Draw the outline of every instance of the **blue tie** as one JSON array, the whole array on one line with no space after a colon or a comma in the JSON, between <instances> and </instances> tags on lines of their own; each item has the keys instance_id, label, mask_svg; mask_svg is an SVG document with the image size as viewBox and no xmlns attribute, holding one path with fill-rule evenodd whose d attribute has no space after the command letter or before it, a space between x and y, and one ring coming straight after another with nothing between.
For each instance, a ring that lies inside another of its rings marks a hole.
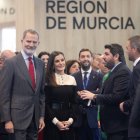
<instances>
[{"instance_id":1,"label":"blue tie","mask_svg":"<svg viewBox=\"0 0 140 140\"><path fill-rule=\"evenodd\" d=\"M88 72L84 72L84 76L83 83L84 89L86 89L88 80L87 76Z\"/></svg>"}]
</instances>

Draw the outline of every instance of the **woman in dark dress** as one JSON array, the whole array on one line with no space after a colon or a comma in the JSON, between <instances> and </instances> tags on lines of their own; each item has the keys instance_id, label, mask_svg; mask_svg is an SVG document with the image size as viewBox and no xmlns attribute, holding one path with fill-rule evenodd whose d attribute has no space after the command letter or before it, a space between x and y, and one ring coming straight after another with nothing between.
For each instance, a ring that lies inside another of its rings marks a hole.
<instances>
[{"instance_id":1,"label":"woman in dark dress","mask_svg":"<svg viewBox=\"0 0 140 140\"><path fill-rule=\"evenodd\" d=\"M45 122L46 126L44 132L44 140L74 140L75 138L74 132L71 126L73 123L75 119L74 104L76 92L75 87L76 89L76 82L74 78L74 77L71 76L66 74L65 72L65 68L66 62L64 56L65 55L61 52L55 51L51 53L48 63L46 77L47 84L45 88L46 96L46 105Z\"/></svg>"}]
</instances>

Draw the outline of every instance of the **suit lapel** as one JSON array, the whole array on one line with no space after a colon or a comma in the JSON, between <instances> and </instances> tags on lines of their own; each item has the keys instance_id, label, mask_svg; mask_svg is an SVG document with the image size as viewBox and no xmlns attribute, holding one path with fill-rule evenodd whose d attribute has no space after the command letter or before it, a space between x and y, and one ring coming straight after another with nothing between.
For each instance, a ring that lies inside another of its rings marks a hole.
<instances>
[{"instance_id":1,"label":"suit lapel","mask_svg":"<svg viewBox=\"0 0 140 140\"><path fill-rule=\"evenodd\" d=\"M140 59L137 64L134 66L133 65L133 70L134 70L138 67L140 66Z\"/></svg>"},{"instance_id":2,"label":"suit lapel","mask_svg":"<svg viewBox=\"0 0 140 140\"><path fill-rule=\"evenodd\" d=\"M39 64L37 60L38 59L34 57L34 62L36 74L36 91L38 89L40 76L40 70L39 72L40 69Z\"/></svg>"},{"instance_id":3,"label":"suit lapel","mask_svg":"<svg viewBox=\"0 0 140 140\"><path fill-rule=\"evenodd\" d=\"M32 87L32 84L29 74L28 69L25 62L23 57L21 53L17 55L17 64L21 72L27 80L30 86ZM34 88L32 88L32 89L33 89Z\"/></svg>"},{"instance_id":4,"label":"suit lapel","mask_svg":"<svg viewBox=\"0 0 140 140\"><path fill-rule=\"evenodd\" d=\"M113 81L111 79L113 78L113 74L111 73L110 73L108 78L104 81L102 89L103 88L104 89L108 84L109 83ZM111 75L112 75L112 76L111 77Z\"/></svg>"},{"instance_id":5,"label":"suit lapel","mask_svg":"<svg viewBox=\"0 0 140 140\"><path fill-rule=\"evenodd\" d=\"M112 83L112 80L115 74L122 65L123 65L125 64L122 63L118 64L112 72L110 72L109 76L106 81L105 81L103 85L103 90L107 85L111 85L108 83Z\"/></svg>"},{"instance_id":6,"label":"suit lapel","mask_svg":"<svg viewBox=\"0 0 140 140\"><path fill-rule=\"evenodd\" d=\"M91 82L92 83L93 82L95 78L95 74L94 71L91 71L88 79L87 88L87 90Z\"/></svg>"},{"instance_id":7,"label":"suit lapel","mask_svg":"<svg viewBox=\"0 0 140 140\"><path fill-rule=\"evenodd\" d=\"M80 89L84 89L83 85L82 74L80 70L77 75L77 84L79 88Z\"/></svg>"}]
</instances>

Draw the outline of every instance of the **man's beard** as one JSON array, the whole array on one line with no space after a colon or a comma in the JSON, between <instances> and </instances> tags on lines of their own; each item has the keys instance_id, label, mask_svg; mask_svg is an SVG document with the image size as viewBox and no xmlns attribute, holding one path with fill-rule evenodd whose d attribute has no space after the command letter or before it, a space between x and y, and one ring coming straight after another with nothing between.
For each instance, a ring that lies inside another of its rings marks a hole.
<instances>
[{"instance_id":1,"label":"man's beard","mask_svg":"<svg viewBox=\"0 0 140 140\"><path fill-rule=\"evenodd\" d=\"M106 67L111 70L115 65L114 61L108 61L110 62L106 62L105 67Z\"/></svg>"},{"instance_id":2,"label":"man's beard","mask_svg":"<svg viewBox=\"0 0 140 140\"><path fill-rule=\"evenodd\" d=\"M85 62L87 63L82 63L81 66L84 71L90 70L89 69L90 67L90 63L88 62L89 63Z\"/></svg>"},{"instance_id":3,"label":"man's beard","mask_svg":"<svg viewBox=\"0 0 140 140\"><path fill-rule=\"evenodd\" d=\"M133 62L136 60L131 56L129 56L129 60Z\"/></svg>"},{"instance_id":4,"label":"man's beard","mask_svg":"<svg viewBox=\"0 0 140 140\"><path fill-rule=\"evenodd\" d=\"M36 50L36 48L32 49L30 49L24 48L24 52L29 56L30 56L34 54Z\"/></svg>"}]
</instances>

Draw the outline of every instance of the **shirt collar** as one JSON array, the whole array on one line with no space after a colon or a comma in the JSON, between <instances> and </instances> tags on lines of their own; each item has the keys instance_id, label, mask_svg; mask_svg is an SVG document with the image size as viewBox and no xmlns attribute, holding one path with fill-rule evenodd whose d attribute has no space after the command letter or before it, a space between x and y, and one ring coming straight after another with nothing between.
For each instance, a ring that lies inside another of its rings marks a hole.
<instances>
[{"instance_id":1,"label":"shirt collar","mask_svg":"<svg viewBox=\"0 0 140 140\"><path fill-rule=\"evenodd\" d=\"M116 64L115 65L111 70L111 72L121 63L123 62L120 62Z\"/></svg>"},{"instance_id":2,"label":"shirt collar","mask_svg":"<svg viewBox=\"0 0 140 140\"><path fill-rule=\"evenodd\" d=\"M25 60L26 60L30 57L33 59L33 55L31 56L28 56L22 49L21 53L24 59Z\"/></svg>"},{"instance_id":3,"label":"shirt collar","mask_svg":"<svg viewBox=\"0 0 140 140\"><path fill-rule=\"evenodd\" d=\"M133 66L136 66L139 61L140 61L140 57L139 57L134 61Z\"/></svg>"}]
</instances>

